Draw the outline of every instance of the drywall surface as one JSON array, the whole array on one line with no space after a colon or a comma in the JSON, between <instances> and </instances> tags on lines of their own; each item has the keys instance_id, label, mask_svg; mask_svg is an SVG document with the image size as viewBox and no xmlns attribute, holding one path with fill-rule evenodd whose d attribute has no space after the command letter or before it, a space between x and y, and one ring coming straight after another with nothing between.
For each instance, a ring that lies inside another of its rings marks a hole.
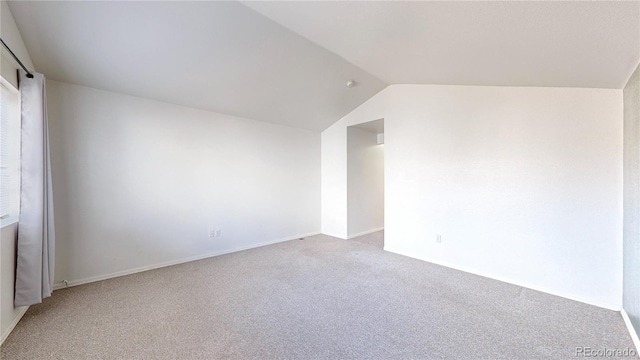
<instances>
[{"instance_id":1,"label":"drywall surface","mask_svg":"<svg viewBox=\"0 0 640 360\"><path fill-rule=\"evenodd\" d=\"M346 157L346 126L381 118L385 118L385 249L394 252L608 308L619 309L621 305L622 281L622 91L601 89L490 87L422 85L392 85L322 133L322 164L340 164ZM329 229L324 218L331 208L347 200L339 197L347 187L346 169L323 167L322 230ZM332 225L346 223L346 219L331 218ZM436 243L436 234L442 235L442 243ZM324 184L325 178L333 178L332 184Z\"/></svg>"},{"instance_id":2,"label":"drywall surface","mask_svg":"<svg viewBox=\"0 0 640 360\"><path fill-rule=\"evenodd\" d=\"M348 212L347 216L348 237L352 237L367 233L384 227L384 145L377 145L377 133L351 127L347 130L347 145L348 198L347 202Z\"/></svg>"},{"instance_id":3,"label":"drywall surface","mask_svg":"<svg viewBox=\"0 0 640 360\"><path fill-rule=\"evenodd\" d=\"M0 234L0 337L2 340L8 335L11 325L15 323L24 311L25 307L14 308L13 301L14 296L15 278L16 245L17 239L17 224L11 224L1 229ZM6 1L0 1L0 37L7 43L29 70L34 70L33 65L11 13L7 5ZM17 64L6 50L2 49L0 71L2 76L15 87L17 88L18 84L17 79Z\"/></svg>"},{"instance_id":4,"label":"drywall surface","mask_svg":"<svg viewBox=\"0 0 640 360\"><path fill-rule=\"evenodd\" d=\"M4 41L29 70L34 70L34 67L25 45L6 1L0 1L0 29L1 37ZM0 69L1 75L15 87L18 88L17 71L19 65L4 48L2 48Z\"/></svg>"},{"instance_id":5,"label":"drywall surface","mask_svg":"<svg viewBox=\"0 0 640 360\"><path fill-rule=\"evenodd\" d=\"M387 87L342 119L321 133L321 232L325 234L345 239L348 237L347 222L347 131L347 126L379 119L381 114L386 112L388 105L388 97L391 87Z\"/></svg>"},{"instance_id":6,"label":"drywall surface","mask_svg":"<svg viewBox=\"0 0 640 360\"><path fill-rule=\"evenodd\" d=\"M67 280L73 284L158 265L246 248L270 242L286 240L320 232L320 135L314 132L229 116L49 80L48 87L54 199L56 215L56 281ZM209 238L210 228L221 229L221 238Z\"/></svg>"},{"instance_id":7,"label":"drywall surface","mask_svg":"<svg viewBox=\"0 0 640 360\"><path fill-rule=\"evenodd\" d=\"M624 104L624 218L623 241L623 307L636 331L640 335L640 65L636 69L623 90Z\"/></svg>"}]
</instances>

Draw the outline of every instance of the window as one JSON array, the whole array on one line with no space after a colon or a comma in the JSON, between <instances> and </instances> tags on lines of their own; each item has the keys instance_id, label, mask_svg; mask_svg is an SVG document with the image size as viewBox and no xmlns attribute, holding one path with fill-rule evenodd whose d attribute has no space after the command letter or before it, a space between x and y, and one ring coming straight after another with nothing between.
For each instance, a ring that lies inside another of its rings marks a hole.
<instances>
[{"instance_id":1,"label":"window","mask_svg":"<svg viewBox=\"0 0 640 360\"><path fill-rule=\"evenodd\" d=\"M19 200L20 196L20 103L19 92L8 82L4 79L0 78L0 164L0 226L3 227L18 221L20 204Z\"/></svg>"}]
</instances>

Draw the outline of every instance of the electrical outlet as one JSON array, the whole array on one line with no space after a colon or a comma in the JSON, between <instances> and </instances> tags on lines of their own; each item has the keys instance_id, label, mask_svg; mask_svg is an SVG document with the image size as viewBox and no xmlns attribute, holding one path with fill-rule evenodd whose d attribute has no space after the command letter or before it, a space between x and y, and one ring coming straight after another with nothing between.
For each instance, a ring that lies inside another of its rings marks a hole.
<instances>
[{"instance_id":1,"label":"electrical outlet","mask_svg":"<svg viewBox=\"0 0 640 360\"><path fill-rule=\"evenodd\" d=\"M221 229L216 229L214 235L214 237L221 237Z\"/></svg>"},{"instance_id":2,"label":"electrical outlet","mask_svg":"<svg viewBox=\"0 0 640 360\"><path fill-rule=\"evenodd\" d=\"M442 241L441 235L440 234L436 234L436 243L441 243Z\"/></svg>"},{"instance_id":3,"label":"electrical outlet","mask_svg":"<svg viewBox=\"0 0 640 360\"><path fill-rule=\"evenodd\" d=\"M213 238L217 236L215 234L216 230L214 228L210 228L212 229L209 229L209 238Z\"/></svg>"}]
</instances>

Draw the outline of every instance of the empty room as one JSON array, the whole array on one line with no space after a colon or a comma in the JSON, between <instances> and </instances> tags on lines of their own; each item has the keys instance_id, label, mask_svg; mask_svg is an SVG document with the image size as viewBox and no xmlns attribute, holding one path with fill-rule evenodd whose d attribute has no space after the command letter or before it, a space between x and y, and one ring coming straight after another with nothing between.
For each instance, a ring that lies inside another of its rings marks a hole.
<instances>
[{"instance_id":1,"label":"empty room","mask_svg":"<svg viewBox=\"0 0 640 360\"><path fill-rule=\"evenodd\" d=\"M4 359L560 359L579 358L640 359L640 1L1 1L0 135L0 357Z\"/></svg>"}]
</instances>

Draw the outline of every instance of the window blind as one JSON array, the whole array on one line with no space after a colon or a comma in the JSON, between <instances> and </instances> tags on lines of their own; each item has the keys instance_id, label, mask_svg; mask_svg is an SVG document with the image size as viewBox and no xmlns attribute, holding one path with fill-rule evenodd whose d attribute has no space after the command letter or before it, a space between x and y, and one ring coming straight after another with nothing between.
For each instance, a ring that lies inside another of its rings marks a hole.
<instances>
[{"instance_id":1,"label":"window blind","mask_svg":"<svg viewBox=\"0 0 640 360\"><path fill-rule=\"evenodd\" d=\"M0 216L3 225L18 219L19 209L20 185L20 111L19 92L11 85L3 79L0 83Z\"/></svg>"}]
</instances>

